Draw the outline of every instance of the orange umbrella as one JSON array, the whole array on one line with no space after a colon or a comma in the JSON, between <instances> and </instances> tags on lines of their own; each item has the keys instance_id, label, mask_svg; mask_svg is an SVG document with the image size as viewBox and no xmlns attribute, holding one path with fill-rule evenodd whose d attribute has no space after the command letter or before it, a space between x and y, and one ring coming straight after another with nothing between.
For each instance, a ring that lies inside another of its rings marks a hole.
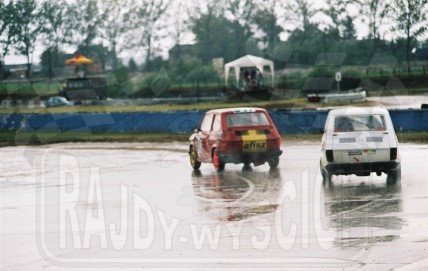
<instances>
[{"instance_id":1,"label":"orange umbrella","mask_svg":"<svg viewBox=\"0 0 428 271\"><path fill-rule=\"evenodd\" d=\"M65 64L68 65L73 65L88 64L92 64L93 62L93 60L85 57L85 56L78 54L72 58L65 61Z\"/></svg>"}]
</instances>

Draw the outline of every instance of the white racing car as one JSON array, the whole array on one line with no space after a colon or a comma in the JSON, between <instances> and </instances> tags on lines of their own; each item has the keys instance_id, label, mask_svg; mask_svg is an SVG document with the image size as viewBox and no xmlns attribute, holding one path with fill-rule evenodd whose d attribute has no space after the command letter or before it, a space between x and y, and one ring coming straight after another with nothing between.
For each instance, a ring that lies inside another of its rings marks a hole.
<instances>
[{"instance_id":1,"label":"white racing car","mask_svg":"<svg viewBox=\"0 0 428 271\"><path fill-rule=\"evenodd\" d=\"M383 173L387 173L387 183L395 183L401 179L401 168L400 157L398 149L398 142L389 113L386 109L375 107L373 108L348 108L331 110L328 115L325 126L324 134L322 138L322 150L320 162L321 173L325 182L331 182L332 175L347 175L354 174L358 176L369 176L373 171L379 176Z\"/></svg>"}]
</instances>

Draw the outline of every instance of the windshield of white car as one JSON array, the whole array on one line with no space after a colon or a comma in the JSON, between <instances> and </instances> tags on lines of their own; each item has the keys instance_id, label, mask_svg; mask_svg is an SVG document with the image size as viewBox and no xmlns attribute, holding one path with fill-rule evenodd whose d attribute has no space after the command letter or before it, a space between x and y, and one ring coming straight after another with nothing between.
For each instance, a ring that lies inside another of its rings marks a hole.
<instances>
[{"instance_id":1,"label":"windshield of white car","mask_svg":"<svg viewBox=\"0 0 428 271\"><path fill-rule=\"evenodd\" d=\"M345 116L338 116L335 118L334 129L335 132L344 132L365 131L386 131L385 119L383 115L347 115Z\"/></svg>"},{"instance_id":2,"label":"windshield of white car","mask_svg":"<svg viewBox=\"0 0 428 271\"><path fill-rule=\"evenodd\" d=\"M244 113L236 113L227 115L227 126L229 127L250 126L260 126L269 125L269 122L267 117L265 113L261 112L248 112Z\"/></svg>"}]
</instances>

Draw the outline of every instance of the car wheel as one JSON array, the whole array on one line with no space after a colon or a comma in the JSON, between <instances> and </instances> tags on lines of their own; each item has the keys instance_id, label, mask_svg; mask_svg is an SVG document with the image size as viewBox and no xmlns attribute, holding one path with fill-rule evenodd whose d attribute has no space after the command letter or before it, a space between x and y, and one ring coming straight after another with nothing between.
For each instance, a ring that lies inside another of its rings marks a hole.
<instances>
[{"instance_id":1,"label":"car wheel","mask_svg":"<svg viewBox=\"0 0 428 271\"><path fill-rule=\"evenodd\" d=\"M326 169L322 167L321 162L320 164L320 169L322 176L323 179L323 183L331 183L332 179L332 173L331 173Z\"/></svg>"},{"instance_id":2,"label":"car wheel","mask_svg":"<svg viewBox=\"0 0 428 271\"><path fill-rule=\"evenodd\" d=\"M251 166L251 163L245 162L243 167L242 170L244 172L252 172L253 170Z\"/></svg>"},{"instance_id":3,"label":"car wheel","mask_svg":"<svg viewBox=\"0 0 428 271\"><path fill-rule=\"evenodd\" d=\"M278 167L279 161L279 157L272 157L274 158L269 158L268 161L268 163L271 169L274 169Z\"/></svg>"},{"instance_id":4,"label":"car wheel","mask_svg":"<svg viewBox=\"0 0 428 271\"><path fill-rule=\"evenodd\" d=\"M401 166L399 166L396 170L392 171L387 174L387 183L390 184L394 184L401 181Z\"/></svg>"},{"instance_id":5,"label":"car wheel","mask_svg":"<svg viewBox=\"0 0 428 271\"><path fill-rule=\"evenodd\" d=\"M196 157L196 152L194 148L192 147L194 146L190 146L189 153L190 163L192 167L194 170L198 170L200 168L201 164L202 163L198 161Z\"/></svg>"},{"instance_id":6,"label":"car wheel","mask_svg":"<svg viewBox=\"0 0 428 271\"><path fill-rule=\"evenodd\" d=\"M224 170L225 166L225 163L222 161L221 160L216 149L213 149L212 154L212 159L215 170L219 172Z\"/></svg>"}]
</instances>

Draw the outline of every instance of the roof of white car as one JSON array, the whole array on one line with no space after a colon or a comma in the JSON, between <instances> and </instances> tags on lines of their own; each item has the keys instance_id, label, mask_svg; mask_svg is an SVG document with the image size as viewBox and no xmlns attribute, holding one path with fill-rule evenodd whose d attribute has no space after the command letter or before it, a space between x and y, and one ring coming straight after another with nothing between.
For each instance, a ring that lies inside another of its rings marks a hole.
<instances>
[{"instance_id":1,"label":"roof of white car","mask_svg":"<svg viewBox=\"0 0 428 271\"><path fill-rule=\"evenodd\" d=\"M258 110L265 111L265 109L264 108L252 107L241 107L239 108L228 108L216 109L208 111L207 114L210 113L223 113L227 112L238 113L256 112Z\"/></svg>"},{"instance_id":2,"label":"roof of white car","mask_svg":"<svg viewBox=\"0 0 428 271\"><path fill-rule=\"evenodd\" d=\"M338 115L348 115L375 114L388 114L388 112L385 108L379 107L348 107L350 108L346 108L334 109L329 112L329 115L337 116Z\"/></svg>"}]
</instances>

